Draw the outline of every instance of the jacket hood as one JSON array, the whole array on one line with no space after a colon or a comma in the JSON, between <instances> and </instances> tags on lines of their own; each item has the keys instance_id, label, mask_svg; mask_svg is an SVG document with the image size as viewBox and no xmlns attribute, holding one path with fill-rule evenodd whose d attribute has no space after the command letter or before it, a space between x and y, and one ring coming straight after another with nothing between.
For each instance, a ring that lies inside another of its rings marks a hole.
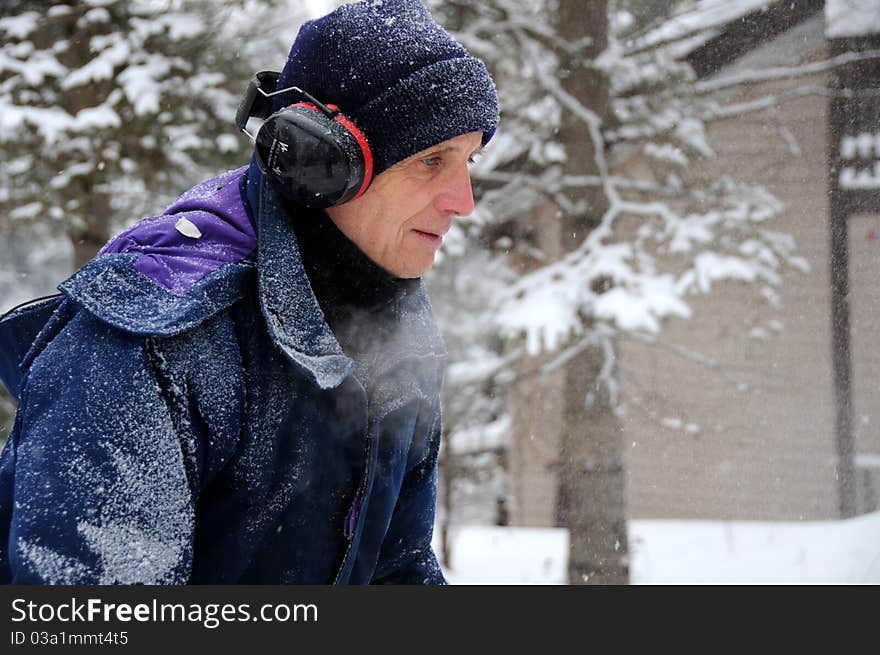
<instances>
[{"instance_id":1,"label":"jacket hood","mask_svg":"<svg viewBox=\"0 0 880 655\"><path fill-rule=\"evenodd\" d=\"M27 356L37 335L49 331L53 316L62 304L62 296L58 295L50 298L37 299L25 305L16 307L0 316L0 381L6 388L11 396L18 402L22 378L22 363L28 360Z\"/></svg>"},{"instance_id":2,"label":"jacket hood","mask_svg":"<svg viewBox=\"0 0 880 655\"><path fill-rule=\"evenodd\" d=\"M253 253L256 247L256 237L242 197L242 181L246 166L201 183L178 198L162 215L144 219L111 240L96 257L60 285L59 289L104 322L129 333L150 336L171 336L194 327L243 297L247 291L249 278L253 271Z\"/></svg>"}]
</instances>

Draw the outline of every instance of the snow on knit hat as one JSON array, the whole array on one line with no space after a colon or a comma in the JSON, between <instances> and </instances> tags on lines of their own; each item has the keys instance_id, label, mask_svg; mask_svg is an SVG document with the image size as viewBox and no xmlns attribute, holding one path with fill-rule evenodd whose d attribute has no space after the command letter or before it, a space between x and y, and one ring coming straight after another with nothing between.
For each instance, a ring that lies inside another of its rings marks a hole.
<instances>
[{"instance_id":1,"label":"snow on knit hat","mask_svg":"<svg viewBox=\"0 0 880 655\"><path fill-rule=\"evenodd\" d=\"M372 0L343 5L325 16L305 23L299 31L277 85L278 90L296 85L325 104L335 104L366 136L374 156L374 173L378 174L405 158L448 139L473 131L483 131L483 145L491 139L498 123L498 102L494 84L484 64L472 56L434 21L427 9L417 0ZM303 99L295 92L276 95L274 106L276 110Z\"/></svg>"}]
</instances>

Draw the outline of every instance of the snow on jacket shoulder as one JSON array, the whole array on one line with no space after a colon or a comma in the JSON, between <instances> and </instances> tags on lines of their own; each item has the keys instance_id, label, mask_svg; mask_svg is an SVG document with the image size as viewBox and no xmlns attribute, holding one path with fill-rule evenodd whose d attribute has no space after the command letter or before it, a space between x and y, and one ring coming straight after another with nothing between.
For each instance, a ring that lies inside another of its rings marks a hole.
<instances>
[{"instance_id":1,"label":"snow on jacket shoulder","mask_svg":"<svg viewBox=\"0 0 880 655\"><path fill-rule=\"evenodd\" d=\"M110 242L97 257L61 285L62 297L21 309L0 321L0 376L20 402L15 425L0 460L0 582L92 584L444 582L430 545L440 428L439 394L442 347L423 288L400 301L392 317L402 337L379 354L368 393L323 319L302 268L293 231L278 198L253 165L202 183L180 198L162 216L146 219Z\"/></svg>"}]
</instances>

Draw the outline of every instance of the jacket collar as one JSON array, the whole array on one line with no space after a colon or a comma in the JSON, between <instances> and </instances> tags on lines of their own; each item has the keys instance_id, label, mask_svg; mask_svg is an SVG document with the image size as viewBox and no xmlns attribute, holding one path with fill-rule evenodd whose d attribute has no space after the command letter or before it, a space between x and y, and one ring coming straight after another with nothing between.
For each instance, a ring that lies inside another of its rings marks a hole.
<instances>
[{"instance_id":1,"label":"jacket collar","mask_svg":"<svg viewBox=\"0 0 880 655\"><path fill-rule=\"evenodd\" d=\"M283 199L252 161L246 180L246 197L255 221L258 243L258 282L260 306L272 337L291 359L309 371L321 388L334 388L356 369L354 361L344 353L326 321L311 287L303 265L294 229L284 207ZM404 358L444 355L444 346L432 314L425 286L422 282L416 289L404 295L398 307L400 327L384 358L390 365Z\"/></svg>"}]
</instances>

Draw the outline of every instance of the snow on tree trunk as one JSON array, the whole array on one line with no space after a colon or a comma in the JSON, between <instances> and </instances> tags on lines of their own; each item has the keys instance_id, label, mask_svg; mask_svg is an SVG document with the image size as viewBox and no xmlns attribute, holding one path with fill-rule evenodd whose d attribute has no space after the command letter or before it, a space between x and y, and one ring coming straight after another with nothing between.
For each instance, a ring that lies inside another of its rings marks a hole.
<instances>
[{"instance_id":1,"label":"snow on tree trunk","mask_svg":"<svg viewBox=\"0 0 880 655\"><path fill-rule=\"evenodd\" d=\"M625 493L626 488L620 425L614 411L615 397L603 380L614 378L615 370L603 376L603 369L613 365L615 348L613 338L586 346L562 367L564 384L559 491L560 516L570 535L568 574L570 584L628 584ZM592 40L581 52L575 52L559 66L566 73L561 80L561 87L606 124L611 115L609 87L606 76L591 63L607 47L607 2L582 3L575 0L560 0L558 4L557 30L560 37L571 43L587 38ZM571 190L566 194L574 211L560 208L562 225L560 233L563 252L570 252L578 247L608 209L608 201L601 186ZM596 151L604 146L594 141L587 123L569 111L561 118L560 139L566 146L565 175L597 176L602 174Z\"/></svg>"}]
</instances>

